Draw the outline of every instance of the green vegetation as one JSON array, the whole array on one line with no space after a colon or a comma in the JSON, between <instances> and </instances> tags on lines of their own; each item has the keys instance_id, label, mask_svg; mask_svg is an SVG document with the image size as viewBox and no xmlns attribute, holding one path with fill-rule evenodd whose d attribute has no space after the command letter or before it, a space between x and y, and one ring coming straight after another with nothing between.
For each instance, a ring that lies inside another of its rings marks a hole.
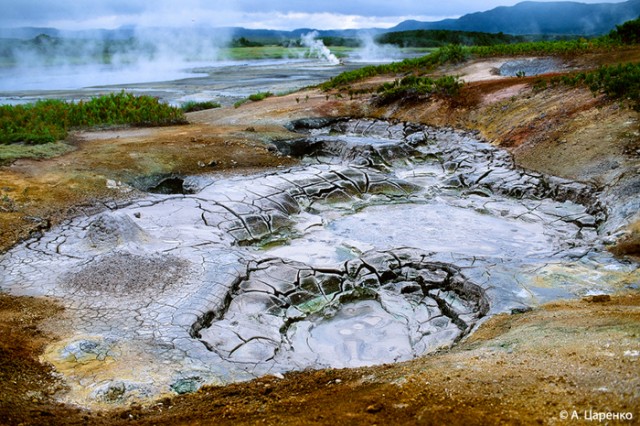
<instances>
[{"instance_id":1,"label":"green vegetation","mask_svg":"<svg viewBox=\"0 0 640 426\"><path fill-rule=\"evenodd\" d=\"M325 36L320 38L326 46L333 47L343 47L356 48L361 47L362 43L359 39L355 38L339 37Z\"/></svg>"},{"instance_id":2,"label":"green vegetation","mask_svg":"<svg viewBox=\"0 0 640 426\"><path fill-rule=\"evenodd\" d=\"M355 95L369 91L365 89L353 90L350 85L355 82L379 75L404 74L404 78L398 79L391 83L386 83L377 88L378 96L376 102L384 104L400 100L409 101L432 95L452 98L458 95L463 84L458 78L449 76L434 79L423 76L442 64L456 64L472 58L503 56L557 56L570 57L584 53L624 49L625 45L638 43L640 36L640 18L618 26L608 35L588 40L583 38L565 40L491 44L487 41L487 45L462 46L461 44L449 44L440 48L429 55L394 63L367 67L343 73L322 84L321 88L326 91L337 88L348 89L352 100ZM594 71L570 74L550 80L552 84L585 85L595 93L603 93L612 99L628 101L635 110L640 111L640 64L629 63L615 66L603 66ZM438 36L445 40L456 36L455 32L442 32L412 31L400 34L390 32L388 39L381 39L400 43L410 39L415 41L421 37ZM549 80L540 79L534 83L534 90L545 88ZM524 72L518 72L517 77L525 77Z\"/></svg>"},{"instance_id":3,"label":"green vegetation","mask_svg":"<svg viewBox=\"0 0 640 426\"><path fill-rule=\"evenodd\" d=\"M274 45L262 45L264 46L246 47L232 47L220 49L219 54L220 58L226 58L234 60L278 59L297 58L305 58L309 53L309 49L305 47ZM348 55L353 49L352 47L340 46L330 46L331 52L340 58Z\"/></svg>"},{"instance_id":4,"label":"green vegetation","mask_svg":"<svg viewBox=\"0 0 640 426\"><path fill-rule=\"evenodd\" d=\"M628 21L621 25L617 25L615 29L610 32L608 36L609 38L622 44L636 44L640 42L640 17L632 21Z\"/></svg>"},{"instance_id":5,"label":"green vegetation","mask_svg":"<svg viewBox=\"0 0 640 426\"><path fill-rule=\"evenodd\" d=\"M440 48L427 56L402 60L404 61L374 66L369 66L340 74L319 86L324 90L347 86L355 82L378 75L414 72L425 73L432 71L438 66L449 63L454 64L462 62L470 58L476 58L502 56L527 56L531 55L548 56L571 56L584 53L617 49L623 46L614 36L610 35L588 40L583 38L572 40L528 42L509 44L501 44L486 46L464 46L457 44L451 44Z\"/></svg>"},{"instance_id":6,"label":"green vegetation","mask_svg":"<svg viewBox=\"0 0 640 426\"><path fill-rule=\"evenodd\" d=\"M4 145L0 143L0 165L4 165L9 164L18 159L30 158L31 159L43 159L52 158L72 151L76 148L72 146L61 142L54 142L45 144L35 145L19 144L17 143Z\"/></svg>"},{"instance_id":7,"label":"green vegetation","mask_svg":"<svg viewBox=\"0 0 640 426\"><path fill-rule=\"evenodd\" d=\"M551 56L573 56L577 54L601 51L615 49L621 45L608 37L602 37L595 39L587 39L581 38L573 40L563 41L544 41L488 46L476 46L465 48L470 56L477 57L512 56L540 55Z\"/></svg>"},{"instance_id":8,"label":"green vegetation","mask_svg":"<svg viewBox=\"0 0 640 426\"><path fill-rule=\"evenodd\" d=\"M263 46L263 43L262 43L255 41L250 40L244 37L240 37L240 38L232 40L231 44L230 42L230 47L259 47Z\"/></svg>"},{"instance_id":9,"label":"green vegetation","mask_svg":"<svg viewBox=\"0 0 640 426\"><path fill-rule=\"evenodd\" d=\"M416 30L412 31L392 32L380 35L376 40L379 44L390 44L402 47L440 47L452 44L485 46L490 45L515 43L524 41L524 37L507 35L500 33L495 34L480 32L454 31L444 30Z\"/></svg>"},{"instance_id":10,"label":"green vegetation","mask_svg":"<svg viewBox=\"0 0 640 426\"><path fill-rule=\"evenodd\" d=\"M261 101L269 97L273 96L273 93L269 92L260 92L253 94L248 97L249 100L254 102Z\"/></svg>"},{"instance_id":11,"label":"green vegetation","mask_svg":"<svg viewBox=\"0 0 640 426\"><path fill-rule=\"evenodd\" d=\"M23 142L29 144L37 144L48 143L64 139L70 129L103 126L122 125L155 126L187 123L182 110L160 102L155 98L147 96L136 96L123 92L93 98L87 102L69 103L58 100L43 100L32 104L12 106L8 105L0 105L0 144L6 144Z\"/></svg>"},{"instance_id":12,"label":"green vegetation","mask_svg":"<svg viewBox=\"0 0 640 426\"><path fill-rule=\"evenodd\" d=\"M195 112L210 109L220 108L221 104L216 102L210 101L197 102L195 101L189 101L182 104L181 109L186 113L191 112Z\"/></svg>"},{"instance_id":13,"label":"green vegetation","mask_svg":"<svg viewBox=\"0 0 640 426\"><path fill-rule=\"evenodd\" d=\"M378 103L382 105L401 100L405 101L418 99L422 96L434 95L446 98L452 98L458 95L464 83L456 77L452 76L445 76L435 79L410 75L400 80L396 80L391 83L386 83L378 87L377 91L379 94Z\"/></svg>"},{"instance_id":14,"label":"green vegetation","mask_svg":"<svg viewBox=\"0 0 640 426\"><path fill-rule=\"evenodd\" d=\"M246 103L250 101L255 102L261 101L269 97L274 96L273 93L269 92L257 92L242 100L238 101L234 104L234 107L237 108Z\"/></svg>"},{"instance_id":15,"label":"green vegetation","mask_svg":"<svg viewBox=\"0 0 640 426\"><path fill-rule=\"evenodd\" d=\"M640 64L636 63L628 63L614 66L603 66L594 71L578 73L554 78L551 83L560 83L573 86L580 85L585 85L591 89L594 93L603 93L613 99L628 100L634 110L640 111Z\"/></svg>"},{"instance_id":16,"label":"green vegetation","mask_svg":"<svg viewBox=\"0 0 640 426\"><path fill-rule=\"evenodd\" d=\"M419 71L424 73L433 70L436 66L447 63L457 63L462 62L466 59L467 54L463 47L456 45L449 45L439 49L428 55L416 58L406 59L402 61L374 66L368 66L339 74L319 86L324 90L328 90L339 87L346 86L352 83L371 77L384 74L395 74Z\"/></svg>"}]
</instances>

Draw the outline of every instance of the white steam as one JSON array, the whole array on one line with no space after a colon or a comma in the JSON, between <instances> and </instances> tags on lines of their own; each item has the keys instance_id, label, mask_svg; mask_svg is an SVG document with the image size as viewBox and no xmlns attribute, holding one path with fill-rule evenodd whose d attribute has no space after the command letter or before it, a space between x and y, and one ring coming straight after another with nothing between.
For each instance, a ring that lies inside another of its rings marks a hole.
<instances>
[{"instance_id":1,"label":"white steam","mask_svg":"<svg viewBox=\"0 0 640 426\"><path fill-rule=\"evenodd\" d=\"M397 47L393 45L383 45L376 43L373 34L366 32L359 33L359 39L361 43L361 47L352 54L351 54L349 59L354 62L377 63L391 62L399 59L403 57L402 51Z\"/></svg>"},{"instance_id":2,"label":"white steam","mask_svg":"<svg viewBox=\"0 0 640 426\"><path fill-rule=\"evenodd\" d=\"M191 62L200 62L215 61L220 59L220 48L224 47L230 39L228 32L224 30L216 28L177 29L173 28L138 28L135 33L135 37L141 45L145 46L147 58L156 61L169 64L187 64Z\"/></svg>"},{"instance_id":3,"label":"white steam","mask_svg":"<svg viewBox=\"0 0 640 426\"><path fill-rule=\"evenodd\" d=\"M227 44L230 38L229 30L207 27L193 28L135 28L101 31L64 32L57 36L40 35L33 39L16 40L0 39L0 48L5 64L0 70L0 91L29 90L56 90L77 89L85 87L172 80L195 75L190 70L221 59L221 48Z\"/></svg>"},{"instance_id":4,"label":"white steam","mask_svg":"<svg viewBox=\"0 0 640 426\"><path fill-rule=\"evenodd\" d=\"M338 65L342 62L325 46L323 41L317 38L319 34L316 30L301 36L301 41L302 45L308 48L310 55L326 61L332 65Z\"/></svg>"}]
</instances>

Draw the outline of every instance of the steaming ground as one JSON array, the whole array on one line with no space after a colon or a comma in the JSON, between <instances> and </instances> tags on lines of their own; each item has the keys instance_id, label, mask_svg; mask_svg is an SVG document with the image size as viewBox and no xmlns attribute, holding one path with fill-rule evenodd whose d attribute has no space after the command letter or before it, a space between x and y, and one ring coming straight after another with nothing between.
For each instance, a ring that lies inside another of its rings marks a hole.
<instances>
[{"instance_id":1,"label":"steaming ground","mask_svg":"<svg viewBox=\"0 0 640 426\"><path fill-rule=\"evenodd\" d=\"M187 101L216 101L224 106L230 105L254 93L267 91L277 94L287 93L308 86L318 84L346 70L355 68L357 65L329 65L318 60L286 60L226 61L192 64L189 69L173 68L165 68L159 73L152 72L154 65L125 69L116 69L84 67L42 70L40 73L15 75L7 78L7 83L18 89L3 87L0 91L0 103L18 104L32 102L44 98L52 98L68 100L78 100L105 93L123 90L134 93L155 96L168 103L178 105Z\"/></svg>"},{"instance_id":2,"label":"steaming ground","mask_svg":"<svg viewBox=\"0 0 640 426\"><path fill-rule=\"evenodd\" d=\"M370 64L384 63L418 55L413 51L376 45L370 37L363 38L363 47L351 52L347 58L340 59L317 38L317 33L313 32L301 37L301 43L307 50L292 50L291 57L283 59L225 60L220 50L210 46L188 48L185 55L172 54L177 46L158 48L159 54L153 57L142 56L138 61L119 57L109 64L98 64L85 61L78 63L62 58L52 64L46 64L43 58L24 57L13 66L0 68L0 104L22 104L50 98L69 100L79 100L105 93L124 90L136 93L155 96L170 104L179 105L187 101L215 101L226 107L257 92L287 93L321 83L342 72Z\"/></svg>"}]
</instances>

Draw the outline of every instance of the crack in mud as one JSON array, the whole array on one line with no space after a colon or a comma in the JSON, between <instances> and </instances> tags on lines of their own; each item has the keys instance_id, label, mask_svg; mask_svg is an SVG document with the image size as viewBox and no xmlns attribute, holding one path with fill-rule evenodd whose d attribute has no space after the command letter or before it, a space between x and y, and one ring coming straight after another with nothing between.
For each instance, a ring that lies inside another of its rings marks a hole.
<instances>
[{"instance_id":1,"label":"crack in mud","mask_svg":"<svg viewBox=\"0 0 640 426\"><path fill-rule=\"evenodd\" d=\"M74 312L71 337L48 352L47 360L64 372L71 389L66 401L87 405L99 402L119 403L174 392L192 391L206 383L227 383L267 374L321 367L352 367L405 360L454 344L473 330L482 317L546 301L604 289L620 277L639 273L605 252L597 230L609 218L599 191L590 186L515 168L510 155L477 140L475 135L408 124L370 120L308 119L291 123L291 128L308 134L296 140L273 142L283 154L300 156L302 165L280 171L232 178L188 177L179 183L184 194L152 194L138 201L109 205L108 211L71 220L9 251L0 258L0 288L18 294L55 296ZM77 368L80 359L92 364L92 368ZM110 356L95 356L96 348ZM596 283L589 275L601 277Z\"/></svg>"}]
</instances>

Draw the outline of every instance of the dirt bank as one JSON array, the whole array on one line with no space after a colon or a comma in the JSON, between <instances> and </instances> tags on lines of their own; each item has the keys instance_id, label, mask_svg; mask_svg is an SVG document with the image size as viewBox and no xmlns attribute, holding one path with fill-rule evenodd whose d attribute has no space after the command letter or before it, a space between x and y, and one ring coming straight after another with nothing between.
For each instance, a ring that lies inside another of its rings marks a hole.
<instances>
[{"instance_id":1,"label":"dirt bank","mask_svg":"<svg viewBox=\"0 0 640 426\"><path fill-rule=\"evenodd\" d=\"M636 289L618 296L555 303L527 312L490 318L465 342L451 350L402 364L351 370L328 370L289 374L282 378L271 377L225 387L205 387L197 393L104 412L89 412L55 403L55 393L65 389L51 367L40 363L38 357L46 345L57 340L56 331L48 328L48 318L69 316L52 301L0 295L0 417L2 423L22 424L315 424L564 424L563 414L585 420L593 412L630 413L636 423L640 417L640 339L640 297ZM369 116L478 130L483 137L510 150L520 166L598 185L616 178L619 169L638 161L640 143L639 114L584 89L550 88L536 92L531 89L532 78L473 80L465 89L464 97L457 103L436 101L374 109L366 98L344 99L313 90L228 109L205 111L190 115L191 125L156 129L127 129L77 134L68 141L76 150L61 157L43 161L22 160L0 169L0 251L5 251L18 241L68 218L140 195L133 185L140 177L211 172L236 173L291 164L292 160L275 155L268 148L268 140L292 136L280 125L294 118L314 116ZM624 244L637 248L638 224L632 225ZM470 64L470 74L482 76L492 62Z\"/></svg>"}]
</instances>

